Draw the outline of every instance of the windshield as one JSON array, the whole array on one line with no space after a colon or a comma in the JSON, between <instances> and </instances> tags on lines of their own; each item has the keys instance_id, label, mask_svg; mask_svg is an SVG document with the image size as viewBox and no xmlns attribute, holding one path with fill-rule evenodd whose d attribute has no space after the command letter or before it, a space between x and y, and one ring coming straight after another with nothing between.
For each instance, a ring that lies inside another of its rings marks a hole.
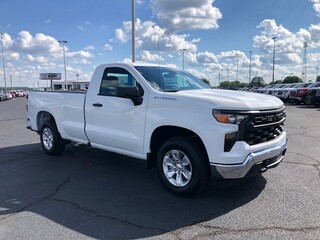
<instances>
[{"instance_id":1,"label":"windshield","mask_svg":"<svg viewBox=\"0 0 320 240\"><path fill-rule=\"evenodd\" d=\"M312 88L320 86L320 82L315 82L311 84L307 87L309 88Z\"/></svg>"},{"instance_id":2,"label":"windshield","mask_svg":"<svg viewBox=\"0 0 320 240\"><path fill-rule=\"evenodd\" d=\"M175 92L184 90L205 89L210 89L210 87L202 81L193 75L185 71L180 70L167 67L151 66L136 66L135 68L139 71L141 75L145 78L154 89L165 92Z\"/></svg>"}]
</instances>

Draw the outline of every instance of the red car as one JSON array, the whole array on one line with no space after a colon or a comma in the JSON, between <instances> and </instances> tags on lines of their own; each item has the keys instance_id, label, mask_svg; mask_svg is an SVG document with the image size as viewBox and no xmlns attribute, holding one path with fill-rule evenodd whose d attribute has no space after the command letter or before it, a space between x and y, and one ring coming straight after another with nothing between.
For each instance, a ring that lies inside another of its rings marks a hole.
<instances>
[{"instance_id":1,"label":"red car","mask_svg":"<svg viewBox=\"0 0 320 240\"><path fill-rule=\"evenodd\" d=\"M315 82L313 83L307 83L302 86L301 87L291 91L289 97L289 102L294 103L301 104L299 103L309 104L309 102L307 98L307 96L309 92L312 88L318 87L320 86L320 82Z\"/></svg>"}]
</instances>

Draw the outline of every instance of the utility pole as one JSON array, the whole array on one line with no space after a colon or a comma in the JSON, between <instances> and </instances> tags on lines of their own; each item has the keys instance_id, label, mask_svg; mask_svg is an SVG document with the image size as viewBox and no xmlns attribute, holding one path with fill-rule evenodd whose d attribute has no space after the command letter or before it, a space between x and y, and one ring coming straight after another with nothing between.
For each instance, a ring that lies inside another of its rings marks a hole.
<instances>
[{"instance_id":1,"label":"utility pole","mask_svg":"<svg viewBox=\"0 0 320 240\"><path fill-rule=\"evenodd\" d=\"M249 71L249 85L251 81L251 63L252 51L249 51L250 57Z\"/></svg>"},{"instance_id":2,"label":"utility pole","mask_svg":"<svg viewBox=\"0 0 320 240\"><path fill-rule=\"evenodd\" d=\"M132 62L134 63L136 59L135 58L136 53L135 50L136 50L135 47L135 23L136 19L135 14L135 0L132 0Z\"/></svg>"},{"instance_id":3,"label":"utility pole","mask_svg":"<svg viewBox=\"0 0 320 240\"><path fill-rule=\"evenodd\" d=\"M239 59L237 59L237 68L236 77L236 81L238 81L239 67Z\"/></svg>"},{"instance_id":4,"label":"utility pole","mask_svg":"<svg viewBox=\"0 0 320 240\"><path fill-rule=\"evenodd\" d=\"M307 80L307 49L308 45L307 42L304 42L304 81L306 84Z\"/></svg>"},{"instance_id":5,"label":"utility pole","mask_svg":"<svg viewBox=\"0 0 320 240\"><path fill-rule=\"evenodd\" d=\"M66 91L68 89L67 86L67 76L66 65L65 50L65 44L68 43L66 40L62 40L57 42L62 43L63 49L64 65L65 81L65 87Z\"/></svg>"},{"instance_id":6,"label":"utility pole","mask_svg":"<svg viewBox=\"0 0 320 240\"><path fill-rule=\"evenodd\" d=\"M4 33L2 32L0 32L1 37L2 49L2 55L3 67L4 83L5 87L5 91L7 91L6 80L5 64L4 50L3 47L4 49L3 44L3 37Z\"/></svg>"},{"instance_id":7,"label":"utility pole","mask_svg":"<svg viewBox=\"0 0 320 240\"><path fill-rule=\"evenodd\" d=\"M274 83L274 79L275 67L275 41L276 37L274 37L272 38L274 42L273 53L273 68L272 79L272 83Z\"/></svg>"},{"instance_id":8,"label":"utility pole","mask_svg":"<svg viewBox=\"0 0 320 240\"><path fill-rule=\"evenodd\" d=\"M230 71L229 64L227 66L227 80L229 83L229 75Z\"/></svg>"},{"instance_id":9,"label":"utility pole","mask_svg":"<svg viewBox=\"0 0 320 240\"><path fill-rule=\"evenodd\" d=\"M185 51L188 49L185 48L181 48L183 49L178 49L182 51L183 61L182 60L183 71L184 69L184 63Z\"/></svg>"}]
</instances>

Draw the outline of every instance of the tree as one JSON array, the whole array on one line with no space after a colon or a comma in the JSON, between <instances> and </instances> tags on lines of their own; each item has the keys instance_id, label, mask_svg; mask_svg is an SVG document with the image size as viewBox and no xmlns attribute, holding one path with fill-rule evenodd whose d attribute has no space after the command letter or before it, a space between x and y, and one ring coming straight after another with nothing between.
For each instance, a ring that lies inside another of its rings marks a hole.
<instances>
[{"instance_id":1,"label":"tree","mask_svg":"<svg viewBox=\"0 0 320 240\"><path fill-rule=\"evenodd\" d=\"M302 79L296 76L287 76L283 81L283 83L299 83L303 82Z\"/></svg>"},{"instance_id":2,"label":"tree","mask_svg":"<svg viewBox=\"0 0 320 240\"><path fill-rule=\"evenodd\" d=\"M270 84L282 84L284 82L281 80L278 80L274 81L275 82Z\"/></svg>"},{"instance_id":3,"label":"tree","mask_svg":"<svg viewBox=\"0 0 320 240\"><path fill-rule=\"evenodd\" d=\"M238 81L228 82L230 81L224 81L220 83L220 88L229 89L237 89L245 87L248 87L248 84L246 83L242 83Z\"/></svg>"},{"instance_id":4,"label":"tree","mask_svg":"<svg viewBox=\"0 0 320 240\"><path fill-rule=\"evenodd\" d=\"M316 82L320 82L320 76L317 76L316 81Z\"/></svg>"},{"instance_id":5,"label":"tree","mask_svg":"<svg viewBox=\"0 0 320 240\"><path fill-rule=\"evenodd\" d=\"M250 85L252 87L261 87L265 85L265 83L262 77L254 77L251 82Z\"/></svg>"},{"instance_id":6,"label":"tree","mask_svg":"<svg viewBox=\"0 0 320 240\"><path fill-rule=\"evenodd\" d=\"M202 81L208 85L211 86L210 82L208 82L210 81L205 78L201 78Z\"/></svg>"}]
</instances>

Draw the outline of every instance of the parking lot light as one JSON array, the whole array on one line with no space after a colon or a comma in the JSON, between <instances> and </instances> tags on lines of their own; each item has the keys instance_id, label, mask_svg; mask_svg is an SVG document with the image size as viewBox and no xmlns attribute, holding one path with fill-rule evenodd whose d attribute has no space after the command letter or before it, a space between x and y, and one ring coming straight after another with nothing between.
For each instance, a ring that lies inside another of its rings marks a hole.
<instances>
[{"instance_id":1,"label":"parking lot light","mask_svg":"<svg viewBox=\"0 0 320 240\"><path fill-rule=\"evenodd\" d=\"M2 32L0 32L1 37L2 49L2 55L3 67L4 83L5 87L5 91L7 91L6 80L5 64L4 53L3 41L3 37L4 33Z\"/></svg>"},{"instance_id":2,"label":"parking lot light","mask_svg":"<svg viewBox=\"0 0 320 240\"><path fill-rule=\"evenodd\" d=\"M67 86L67 78L66 69L66 65L65 50L65 44L68 43L66 40L60 40L57 42L62 43L63 50L64 64L65 80L65 87L66 91L68 89Z\"/></svg>"}]
</instances>

